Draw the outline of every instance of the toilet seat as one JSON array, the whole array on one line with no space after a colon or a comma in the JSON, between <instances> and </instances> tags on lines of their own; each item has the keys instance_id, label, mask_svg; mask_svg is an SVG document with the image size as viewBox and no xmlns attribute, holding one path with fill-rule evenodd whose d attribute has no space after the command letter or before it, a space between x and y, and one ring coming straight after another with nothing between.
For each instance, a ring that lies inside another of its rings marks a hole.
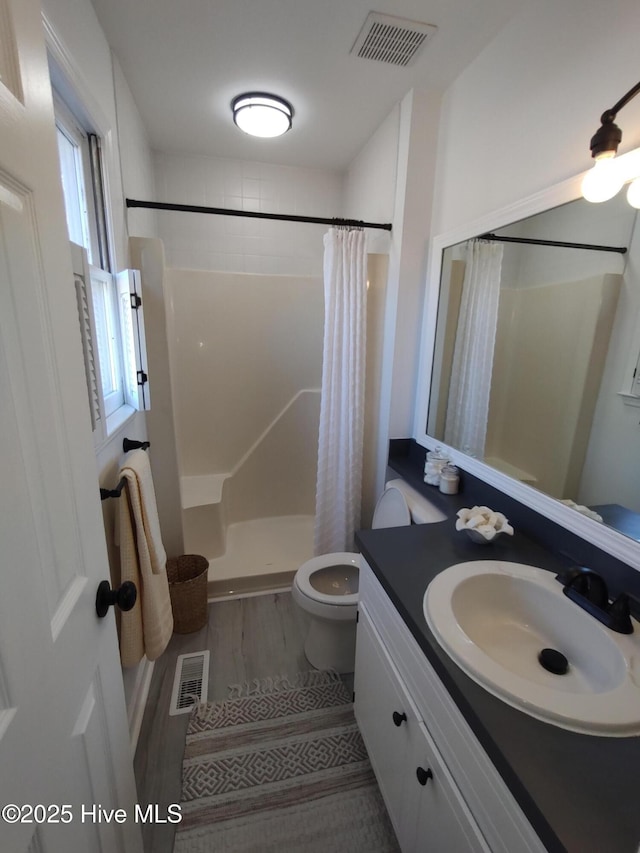
<instances>
[{"instance_id":1,"label":"toilet seat","mask_svg":"<svg viewBox=\"0 0 640 853\"><path fill-rule=\"evenodd\" d=\"M295 582L299 592L308 598L318 603L341 607L356 606L358 601L358 592L346 595L333 595L320 592L311 585L311 575L320 570L338 565L347 564L354 566L357 571L359 564L359 554L351 552L336 552L312 558L303 564L296 573Z\"/></svg>"}]
</instances>

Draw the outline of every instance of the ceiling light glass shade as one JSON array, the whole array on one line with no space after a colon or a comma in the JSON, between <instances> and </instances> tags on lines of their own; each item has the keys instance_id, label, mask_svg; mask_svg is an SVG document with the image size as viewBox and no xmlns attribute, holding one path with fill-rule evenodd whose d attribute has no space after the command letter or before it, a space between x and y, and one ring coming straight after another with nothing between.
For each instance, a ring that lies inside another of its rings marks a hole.
<instances>
[{"instance_id":1,"label":"ceiling light glass shade","mask_svg":"<svg viewBox=\"0 0 640 853\"><path fill-rule=\"evenodd\" d=\"M612 158L597 159L593 167L586 175L582 183L582 194L585 199L595 203L607 201L613 197L622 187L624 179L621 174L616 160Z\"/></svg>"},{"instance_id":2,"label":"ceiling light glass shade","mask_svg":"<svg viewBox=\"0 0 640 853\"><path fill-rule=\"evenodd\" d=\"M235 124L242 130L248 134L264 138L280 136L289 130L292 124L293 109L289 103L282 98L264 93L249 93L239 96L234 99L231 105Z\"/></svg>"},{"instance_id":3,"label":"ceiling light glass shade","mask_svg":"<svg viewBox=\"0 0 640 853\"><path fill-rule=\"evenodd\" d=\"M627 192L627 199L630 205L635 208L640 209L640 177L632 181L629 185Z\"/></svg>"}]
</instances>

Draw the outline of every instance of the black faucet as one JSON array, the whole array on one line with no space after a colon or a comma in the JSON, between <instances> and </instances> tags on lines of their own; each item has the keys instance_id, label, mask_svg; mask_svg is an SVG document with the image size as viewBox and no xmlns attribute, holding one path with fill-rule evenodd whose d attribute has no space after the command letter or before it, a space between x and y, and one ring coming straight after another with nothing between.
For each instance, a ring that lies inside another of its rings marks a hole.
<instances>
[{"instance_id":1,"label":"black faucet","mask_svg":"<svg viewBox=\"0 0 640 853\"><path fill-rule=\"evenodd\" d=\"M626 634L633 633L634 628L630 616L630 595L622 593L610 603L606 582L599 574L585 567L577 567L557 576L558 581L563 584L563 591L565 595L613 631Z\"/></svg>"}]
</instances>

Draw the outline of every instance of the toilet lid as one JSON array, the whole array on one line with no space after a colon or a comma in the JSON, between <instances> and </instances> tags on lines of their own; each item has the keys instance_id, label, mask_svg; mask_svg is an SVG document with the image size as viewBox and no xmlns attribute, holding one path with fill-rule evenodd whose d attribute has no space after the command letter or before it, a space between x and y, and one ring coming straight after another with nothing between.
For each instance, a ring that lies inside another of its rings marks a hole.
<instances>
[{"instance_id":1,"label":"toilet lid","mask_svg":"<svg viewBox=\"0 0 640 853\"><path fill-rule=\"evenodd\" d=\"M401 491L392 486L386 489L378 501L374 514L372 524L373 529L393 527L407 526L411 524L411 515L405 498Z\"/></svg>"}]
</instances>

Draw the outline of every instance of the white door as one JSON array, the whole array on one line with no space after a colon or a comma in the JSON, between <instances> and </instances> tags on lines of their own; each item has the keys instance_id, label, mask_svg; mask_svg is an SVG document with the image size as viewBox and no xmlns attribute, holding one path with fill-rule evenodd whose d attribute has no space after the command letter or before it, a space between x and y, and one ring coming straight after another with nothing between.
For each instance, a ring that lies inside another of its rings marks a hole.
<instances>
[{"instance_id":1,"label":"white door","mask_svg":"<svg viewBox=\"0 0 640 853\"><path fill-rule=\"evenodd\" d=\"M38 0L0 0L0 716L0 810L0 849L5 853L134 853L143 850L134 812L135 788L113 612L99 620L94 612L97 583L109 577L72 276L59 179L51 97Z\"/></svg>"}]
</instances>

